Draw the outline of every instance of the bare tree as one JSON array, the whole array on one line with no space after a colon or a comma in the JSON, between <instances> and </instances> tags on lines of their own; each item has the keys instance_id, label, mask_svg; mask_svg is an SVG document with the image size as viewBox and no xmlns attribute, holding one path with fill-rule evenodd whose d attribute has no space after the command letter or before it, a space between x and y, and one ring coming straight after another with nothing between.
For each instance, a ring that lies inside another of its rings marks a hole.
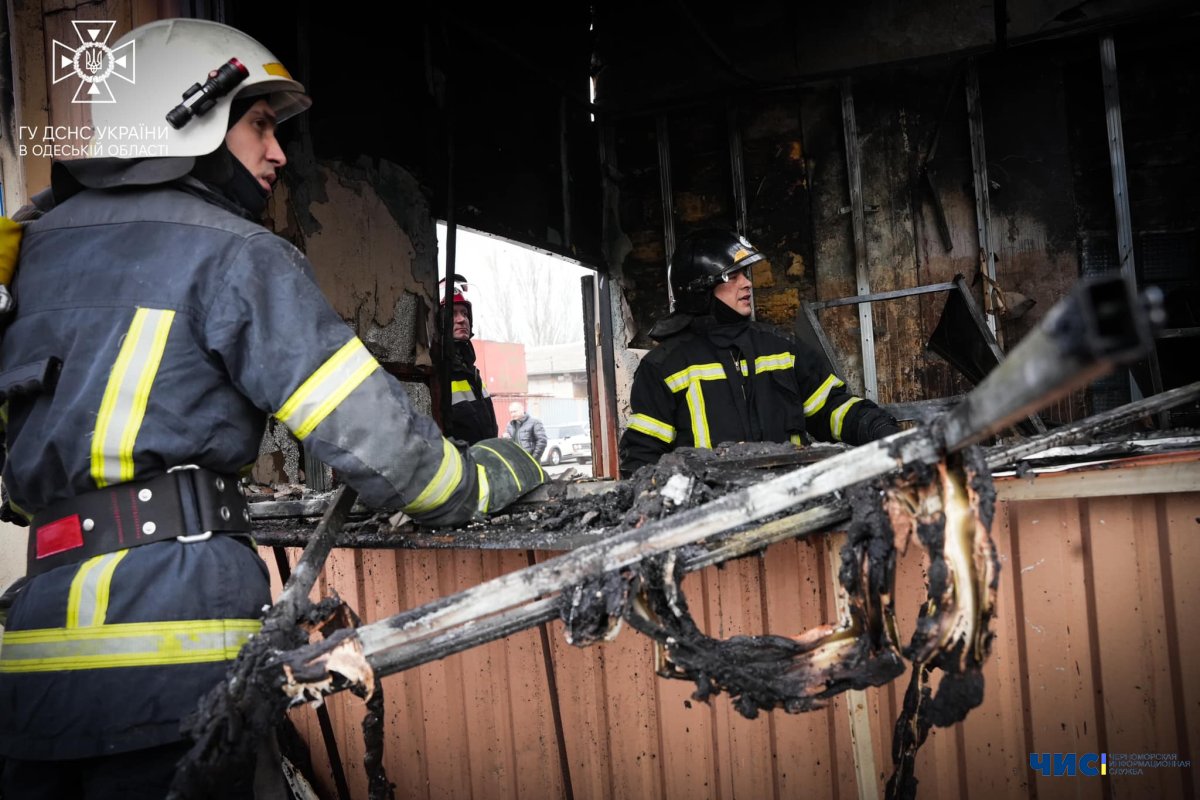
<instances>
[{"instance_id":1,"label":"bare tree","mask_svg":"<svg viewBox=\"0 0 1200 800\"><path fill-rule=\"evenodd\" d=\"M457 271L466 277L471 286L469 294L473 305L476 335L483 339L520 343L530 346L568 343L582 339L582 306L579 279L583 269L569 262L491 238L459 232Z\"/></svg>"}]
</instances>

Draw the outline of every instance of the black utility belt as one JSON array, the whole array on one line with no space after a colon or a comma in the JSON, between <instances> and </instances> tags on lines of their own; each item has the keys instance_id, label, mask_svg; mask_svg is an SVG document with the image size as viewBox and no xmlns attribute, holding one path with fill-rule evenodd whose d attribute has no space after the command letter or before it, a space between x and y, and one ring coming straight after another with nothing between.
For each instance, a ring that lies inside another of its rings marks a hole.
<instances>
[{"instance_id":1,"label":"black utility belt","mask_svg":"<svg viewBox=\"0 0 1200 800\"><path fill-rule=\"evenodd\" d=\"M26 574L31 577L62 565L80 562L95 556L140 545L175 539L186 542L203 540L215 534L250 533L249 507L238 487L238 478L195 467L181 467L149 480L124 483L79 495L55 504L34 515L30 528Z\"/></svg>"}]
</instances>

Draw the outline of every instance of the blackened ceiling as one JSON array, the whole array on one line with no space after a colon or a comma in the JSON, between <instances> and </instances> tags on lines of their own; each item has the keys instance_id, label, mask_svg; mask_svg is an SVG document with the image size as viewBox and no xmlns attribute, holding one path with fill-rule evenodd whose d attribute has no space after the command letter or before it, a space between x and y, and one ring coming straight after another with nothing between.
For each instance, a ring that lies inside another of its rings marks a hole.
<instances>
[{"instance_id":1,"label":"blackened ceiling","mask_svg":"<svg viewBox=\"0 0 1200 800\"><path fill-rule=\"evenodd\" d=\"M404 166L427 189L435 215L445 219L453 207L456 222L601 265L602 261L599 132L605 121L804 84L852 72L1015 47L1034 40L1084 32L1138 17L1175 15L1192 4L1169 0L1004 0L994 2L865 0L812 4L767 0L748 0L736 6L703 4L688 0L610 0L604 3L510 4L307 4L273 1L226 5L226 21L251 33L272 48L309 88L315 102L306 122L316 156L328 160L386 159ZM596 108L589 108L587 88L595 75Z\"/></svg>"},{"instance_id":2,"label":"blackened ceiling","mask_svg":"<svg viewBox=\"0 0 1200 800\"><path fill-rule=\"evenodd\" d=\"M264 2L230 7L226 21L267 43L305 84L315 101L306 121L317 158L338 160L385 159L404 166L426 188L435 216L446 219L453 202L456 222L598 264L600 187L596 133L589 116L588 97L591 46L590 13L587 4L434 6L406 4L339 6Z\"/></svg>"}]
</instances>

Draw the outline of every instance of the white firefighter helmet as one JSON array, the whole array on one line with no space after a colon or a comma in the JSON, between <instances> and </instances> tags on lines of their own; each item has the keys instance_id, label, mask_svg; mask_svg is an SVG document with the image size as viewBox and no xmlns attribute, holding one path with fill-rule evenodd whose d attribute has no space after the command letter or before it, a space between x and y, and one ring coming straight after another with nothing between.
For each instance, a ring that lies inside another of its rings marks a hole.
<instances>
[{"instance_id":1,"label":"white firefighter helmet","mask_svg":"<svg viewBox=\"0 0 1200 800\"><path fill-rule=\"evenodd\" d=\"M92 104L93 155L121 158L201 156L215 151L223 141L228 128L231 103L236 98L264 97L272 105L279 123L311 107L311 100L274 55L256 40L234 28L211 21L192 19L170 19L153 22L134 29L112 45L110 50L134 62L126 80L108 79L113 101Z\"/></svg>"}]
</instances>

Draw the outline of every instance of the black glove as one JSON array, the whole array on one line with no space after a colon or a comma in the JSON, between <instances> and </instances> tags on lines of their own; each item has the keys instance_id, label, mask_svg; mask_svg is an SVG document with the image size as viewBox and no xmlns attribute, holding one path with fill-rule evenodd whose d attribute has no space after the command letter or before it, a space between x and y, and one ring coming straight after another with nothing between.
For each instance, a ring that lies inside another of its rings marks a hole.
<instances>
[{"instance_id":1,"label":"black glove","mask_svg":"<svg viewBox=\"0 0 1200 800\"><path fill-rule=\"evenodd\" d=\"M861 445L873 441L884 438L900 431L901 429L893 417L880 409L871 409L877 413L863 414L858 426L857 444Z\"/></svg>"},{"instance_id":2,"label":"black glove","mask_svg":"<svg viewBox=\"0 0 1200 800\"><path fill-rule=\"evenodd\" d=\"M469 458L479 470L479 512L486 513L500 511L531 490L543 484L547 480L544 471L532 456L513 440L495 438L482 440L468 448Z\"/></svg>"}]
</instances>

